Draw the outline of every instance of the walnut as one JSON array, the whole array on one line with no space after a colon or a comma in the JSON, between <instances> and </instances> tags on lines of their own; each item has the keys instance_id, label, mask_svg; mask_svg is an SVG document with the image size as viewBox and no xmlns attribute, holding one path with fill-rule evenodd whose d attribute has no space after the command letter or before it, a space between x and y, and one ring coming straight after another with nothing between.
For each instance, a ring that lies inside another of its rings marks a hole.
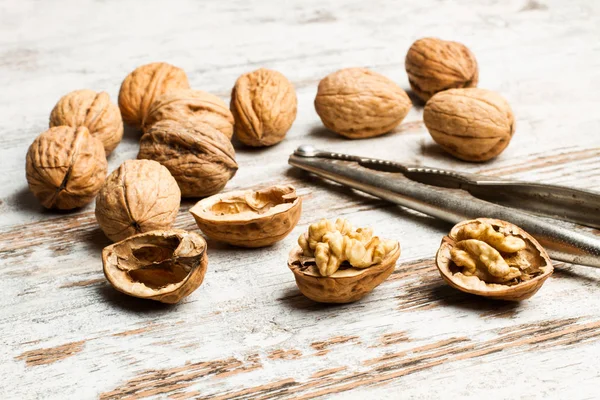
<instances>
[{"instance_id":1,"label":"walnut","mask_svg":"<svg viewBox=\"0 0 600 400\"><path fill-rule=\"evenodd\" d=\"M243 75L238 78L232 91L230 107L235 120L235 135L244 144L257 147L274 145L282 141L295 120L297 111L297 97L293 86L286 77L277 71L262 68Z\"/></svg>"},{"instance_id":2,"label":"walnut","mask_svg":"<svg viewBox=\"0 0 600 400\"><path fill-rule=\"evenodd\" d=\"M501 300L524 300L534 295L554 270L545 249L532 237L517 226L500 220L481 218L458 223L443 240L436 257L436 263L442 277L452 286L465 292Z\"/></svg>"},{"instance_id":3,"label":"walnut","mask_svg":"<svg viewBox=\"0 0 600 400\"><path fill-rule=\"evenodd\" d=\"M400 255L400 246L397 241L381 239L373 234L371 229L365 228L354 229L345 219L339 219L334 223L328 220L322 220L310 226L307 233L301 235L298 241L299 245L291 251L288 261L288 266L293 272L300 291L306 296L315 301L329 303L346 303L356 301L363 297L384 281L393 272L396 262Z\"/></svg>"},{"instance_id":4,"label":"walnut","mask_svg":"<svg viewBox=\"0 0 600 400\"><path fill-rule=\"evenodd\" d=\"M207 124L199 122L193 124L169 120L164 120L156 123L145 133L141 139L138 159L151 159L164 165L171 173L179 185L183 197L202 197L212 195L223 189L228 181L234 176L238 168L235 158L235 151L229 139L219 131Z\"/></svg>"},{"instance_id":5,"label":"walnut","mask_svg":"<svg viewBox=\"0 0 600 400\"><path fill-rule=\"evenodd\" d=\"M197 289L203 281L208 266L207 246L205 240L199 234L182 230L170 230L168 231L153 231L135 235L104 248L102 255L104 273L110 284L119 291L131 296L159 301L165 303L177 303Z\"/></svg>"},{"instance_id":6,"label":"walnut","mask_svg":"<svg viewBox=\"0 0 600 400\"><path fill-rule=\"evenodd\" d=\"M122 83L119 94L118 103L122 115L123 121L140 129L152 104L157 97L171 90L178 89L185 89L189 88L187 76L183 70L179 68L166 63L159 62L141 66L137 68L126 77Z\"/></svg>"},{"instance_id":7,"label":"walnut","mask_svg":"<svg viewBox=\"0 0 600 400\"><path fill-rule=\"evenodd\" d=\"M101 141L107 155L111 153L121 141L123 134L123 124L118 106L110 101L109 93L103 92L96 92L92 90L85 89L73 91L67 94L60 99L51 112L49 125L51 127L65 125L73 127L84 126L90 131L91 135L95 137Z\"/></svg>"},{"instance_id":8,"label":"walnut","mask_svg":"<svg viewBox=\"0 0 600 400\"><path fill-rule=\"evenodd\" d=\"M109 175L96 200L96 219L107 237L114 241L119 241L135 234L156 230L166 230L171 228L179 209L181 193L176 181L165 167L154 161L148 160L127 160L116 170Z\"/></svg>"},{"instance_id":9,"label":"walnut","mask_svg":"<svg viewBox=\"0 0 600 400\"><path fill-rule=\"evenodd\" d=\"M399 125L409 112L412 104L406 92L391 80L382 75L364 68L346 68L333 73L321 80L315 100L315 108L324 125L329 129L343 136L353 139L367 138L381 135L389 132Z\"/></svg>"},{"instance_id":10,"label":"walnut","mask_svg":"<svg viewBox=\"0 0 600 400\"><path fill-rule=\"evenodd\" d=\"M102 186L107 174L107 162L103 145L99 140L91 136L87 128L81 127L58 126L53 127L39 135L31 145L28 150L26 158L26 177L31 191L44 207L67 210L83 206L92 201Z\"/></svg>"},{"instance_id":11,"label":"walnut","mask_svg":"<svg viewBox=\"0 0 600 400\"><path fill-rule=\"evenodd\" d=\"M144 131L146 131L155 123L162 120L187 121L190 122L203 122L222 132L227 138L232 139L234 119L230 111L225 102L218 97L204 91L188 89L174 89L157 97L150 107L143 124Z\"/></svg>"},{"instance_id":12,"label":"walnut","mask_svg":"<svg viewBox=\"0 0 600 400\"><path fill-rule=\"evenodd\" d=\"M429 100L435 93L454 88L463 88L476 87L478 82L478 67L476 59L470 50L461 43L443 40L436 38L422 38L413 43L406 56L405 65L411 87L415 94L425 101Z\"/></svg>"},{"instance_id":13,"label":"walnut","mask_svg":"<svg viewBox=\"0 0 600 400\"><path fill-rule=\"evenodd\" d=\"M301 211L301 200L297 195L293 186L288 185L284 186L273 186L258 190L250 190L236 191L213 196L198 202L190 211L200 228L209 238L237 246L248 247L262 247L270 245L285 238L295 227L300 217Z\"/></svg>"},{"instance_id":14,"label":"walnut","mask_svg":"<svg viewBox=\"0 0 600 400\"><path fill-rule=\"evenodd\" d=\"M498 94L488 90L475 88L467 89L451 89L434 95L426 104L423 116L424 122L432 137L442 148L452 155L462 160L469 161L487 161L499 155L508 145L514 133L515 123L512 111L506 100Z\"/></svg>"}]
</instances>

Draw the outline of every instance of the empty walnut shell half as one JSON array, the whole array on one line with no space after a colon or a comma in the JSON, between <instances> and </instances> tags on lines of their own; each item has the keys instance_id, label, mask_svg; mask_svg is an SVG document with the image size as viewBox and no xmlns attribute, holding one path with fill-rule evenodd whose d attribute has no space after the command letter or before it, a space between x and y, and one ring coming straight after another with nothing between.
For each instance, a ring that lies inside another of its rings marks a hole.
<instances>
[{"instance_id":1,"label":"empty walnut shell half","mask_svg":"<svg viewBox=\"0 0 600 400\"><path fill-rule=\"evenodd\" d=\"M202 200L189 210L200 228L209 238L237 246L246 247L262 247L270 245L285 238L297 224L301 213L301 198L297 196L294 187L289 186L274 186L259 190L251 190L237 191L216 195Z\"/></svg>"},{"instance_id":2,"label":"empty walnut shell half","mask_svg":"<svg viewBox=\"0 0 600 400\"><path fill-rule=\"evenodd\" d=\"M50 127L65 125L73 127L84 126L89 130L91 135L102 142L107 155L115 149L122 139L124 128L119 109L116 104L111 102L110 97L107 92L96 92L92 90L84 89L71 92L62 97L55 106L50 115Z\"/></svg>"},{"instance_id":3,"label":"empty walnut shell half","mask_svg":"<svg viewBox=\"0 0 600 400\"><path fill-rule=\"evenodd\" d=\"M453 227L449 235L444 237L436 256L436 264L443 279L451 286L464 292L499 300L518 301L528 299L536 293L554 270L549 257L545 250L532 236L513 224L496 219L478 218L480 219L463 221Z\"/></svg>"},{"instance_id":4,"label":"empty walnut shell half","mask_svg":"<svg viewBox=\"0 0 600 400\"><path fill-rule=\"evenodd\" d=\"M171 304L177 303L197 289L203 281L208 266L207 246L203 237L197 233L180 230L170 230L166 231L153 231L136 235L104 248L102 255L104 274L112 286L119 291L128 295L145 299L149 299Z\"/></svg>"}]
</instances>

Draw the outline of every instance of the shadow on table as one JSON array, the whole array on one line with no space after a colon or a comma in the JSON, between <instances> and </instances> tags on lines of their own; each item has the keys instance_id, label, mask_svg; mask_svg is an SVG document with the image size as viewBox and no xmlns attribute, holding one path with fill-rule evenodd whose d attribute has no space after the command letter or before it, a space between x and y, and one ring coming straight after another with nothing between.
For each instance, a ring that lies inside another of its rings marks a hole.
<instances>
[{"instance_id":1,"label":"shadow on table","mask_svg":"<svg viewBox=\"0 0 600 400\"><path fill-rule=\"evenodd\" d=\"M438 302L441 307L452 307L468 311L480 312L488 316L501 315L504 317L514 316L523 303L511 301L495 300L462 292L449 286L443 282L439 284L431 289L431 298Z\"/></svg>"},{"instance_id":2,"label":"shadow on table","mask_svg":"<svg viewBox=\"0 0 600 400\"><path fill-rule=\"evenodd\" d=\"M412 89L405 89L406 92L410 99L412 103L414 108L418 110L422 110L427 102L424 101L418 96L416 94Z\"/></svg>"},{"instance_id":3,"label":"shadow on table","mask_svg":"<svg viewBox=\"0 0 600 400\"><path fill-rule=\"evenodd\" d=\"M312 300L303 295L297 287L289 288L286 291L283 296L277 299L279 301L285 306L292 309L308 312L335 311L348 306L348 304L320 303Z\"/></svg>"},{"instance_id":4,"label":"shadow on table","mask_svg":"<svg viewBox=\"0 0 600 400\"><path fill-rule=\"evenodd\" d=\"M122 293L111 287L109 283L105 282L104 284L96 286L95 289L101 298L112 306L117 308L123 311L138 314L161 314L165 312L171 312L179 305L175 304L167 304L151 300L132 297Z\"/></svg>"}]
</instances>

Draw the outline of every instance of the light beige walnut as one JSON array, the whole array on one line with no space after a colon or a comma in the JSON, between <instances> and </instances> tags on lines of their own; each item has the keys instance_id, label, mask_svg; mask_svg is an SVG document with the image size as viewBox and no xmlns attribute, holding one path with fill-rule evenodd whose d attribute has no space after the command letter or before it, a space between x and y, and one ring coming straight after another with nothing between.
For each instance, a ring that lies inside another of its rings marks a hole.
<instances>
[{"instance_id":1,"label":"light beige walnut","mask_svg":"<svg viewBox=\"0 0 600 400\"><path fill-rule=\"evenodd\" d=\"M107 173L107 162L103 145L99 140L91 136L87 128L81 127L58 126L49 129L38 136L29 148L26 157L26 177L31 191L44 207L66 210L81 207L92 201L104 183Z\"/></svg>"},{"instance_id":2,"label":"light beige walnut","mask_svg":"<svg viewBox=\"0 0 600 400\"><path fill-rule=\"evenodd\" d=\"M107 155L111 153L121 141L123 134L123 123L119 109L116 104L111 102L109 95L105 92L96 92L92 90L85 89L73 91L67 94L60 99L51 112L49 125L51 127L64 125L74 127L84 126L88 129L91 135L101 141Z\"/></svg>"},{"instance_id":3,"label":"light beige walnut","mask_svg":"<svg viewBox=\"0 0 600 400\"><path fill-rule=\"evenodd\" d=\"M212 94L203 91L190 89L174 89L157 97L150 107L143 124L144 131L146 131L154 124L159 121L166 120L171 120L179 122L188 122L192 123L199 122L205 123L220 131L229 139L232 139L234 122L233 116L225 102L218 97Z\"/></svg>"},{"instance_id":4,"label":"light beige walnut","mask_svg":"<svg viewBox=\"0 0 600 400\"><path fill-rule=\"evenodd\" d=\"M118 102L122 117L124 122L137 128L141 128L144 120L154 100L161 95L171 90L178 89L186 89L190 87L186 73L182 69L163 62L157 62L138 67L125 78L121 85Z\"/></svg>"},{"instance_id":5,"label":"light beige walnut","mask_svg":"<svg viewBox=\"0 0 600 400\"><path fill-rule=\"evenodd\" d=\"M505 99L493 91L475 88L467 89L451 89L434 95L427 103L424 109L423 119L426 126L433 139L446 151L461 160L479 162L489 160L499 155L508 145L514 133L515 127L514 116L510 106Z\"/></svg>"},{"instance_id":6,"label":"light beige walnut","mask_svg":"<svg viewBox=\"0 0 600 400\"><path fill-rule=\"evenodd\" d=\"M181 193L176 181L167 169L157 162L150 160L127 160L117 169L111 173L97 196L95 213L97 221L107 237L114 241L119 241L136 234L156 230L169 230L172 226L180 207Z\"/></svg>"},{"instance_id":7,"label":"light beige walnut","mask_svg":"<svg viewBox=\"0 0 600 400\"><path fill-rule=\"evenodd\" d=\"M535 239L516 226L504 221L482 218L458 223L443 240L436 257L436 263L442 277L452 286L462 291L496 299L517 301L527 299L536 293L553 271L551 262L545 250Z\"/></svg>"},{"instance_id":8,"label":"light beige walnut","mask_svg":"<svg viewBox=\"0 0 600 400\"><path fill-rule=\"evenodd\" d=\"M415 94L425 101L429 100L434 94L448 89L476 87L478 82L478 65L474 55L467 47L460 43L428 37L420 39L412 44L406 56L405 65L411 87Z\"/></svg>"},{"instance_id":9,"label":"light beige walnut","mask_svg":"<svg viewBox=\"0 0 600 400\"><path fill-rule=\"evenodd\" d=\"M159 301L165 303L177 303L197 289L202 283L207 269L208 261L206 241L199 234L182 230L172 230L162 231L158 230L134 235L103 249L102 256L104 274L109 282L116 290L131 296Z\"/></svg>"},{"instance_id":10,"label":"light beige walnut","mask_svg":"<svg viewBox=\"0 0 600 400\"><path fill-rule=\"evenodd\" d=\"M386 279L393 272L396 262L400 255L400 246L397 241L381 239L373 234L372 230L367 228L354 229L347 220L339 219L334 223L324 219L309 226L308 232L300 236L298 240L299 247L293 249L288 260L288 266L294 274L300 291L312 300L329 303L346 303L358 300L367 294Z\"/></svg>"},{"instance_id":11,"label":"light beige walnut","mask_svg":"<svg viewBox=\"0 0 600 400\"><path fill-rule=\"evenodd\" d=\"M285 238L297 224L301 214L302 202L292 185L277 185L258 190L244 190L215 195L200 201L190 211L196 221L199 228L211 239L242 247L262 247L271 245Z\"/></svg>"},{"instance_id":12,"label":"light beige walnut","mask_svg":"<svg viewBox=\"0 0 600 400\"><path fill-rule=\"evenodd\" d=\"M325 127L343 136L353 139L368 138L388 133L401 123L408 113L412 104L406 92L391 80L380 74L364 68L346 68L333 73L321 80L315 100L315 108Z\"/></svg>"},{"instance_id":13,"label":"light beige walnut","mask_svg":"<svg viewBox=\"0 0 600 400\"><path fill-rule=\"evenodd\" d=\"M279 143L290 129L296 117L297 109L297 97L293 86L286 77L277 71L262 68L243 75L238 78L232 91L230 107L235 120L235 135L244 144L257 147L270 146Z\"/></svg>"}]
</instances>

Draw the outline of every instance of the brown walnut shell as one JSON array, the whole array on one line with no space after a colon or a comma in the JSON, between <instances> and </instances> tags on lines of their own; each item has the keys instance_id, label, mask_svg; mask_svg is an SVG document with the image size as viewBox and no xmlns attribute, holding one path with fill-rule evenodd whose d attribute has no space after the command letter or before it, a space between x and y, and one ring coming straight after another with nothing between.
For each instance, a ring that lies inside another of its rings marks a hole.
<instances>
[{"instance_id":1,"label":"brown walnut shell","mask_svg":"<svg viewBox=\"0 0 600 400\"><path fill-rule=\"evenodd\" d=\"M167 231L153 231L135 235L113 244L103 249L102 256L104 274L111 285L117 290L128 295L145 299L149 299L171 304L177 303L192 293L202 284L208 266L207 246L203 237L197 233L180 230L169 230Z\"/></svg>"},{"instance_id":2,"label":"brown walnut shell","mask_svg":"<svg viewBox=\"0 0 600 400\"><path fill-rule=\"evenodd\" d=\"M121 141L123 134L123 123L118 106L110 101L110 97L107 92L96 92L92 90L84 89L71 92L62 97L55 106L51 113L49 123L50 127L65 125L73 127L84 126L89 130L92 136L97 138L102 142L107 155L111 153Z\"/></svg>"},{"instance_id":3,"label":"brown walnut shell","mask_svg":"<svg viewBox=\"0 0 600 400\"><path fill-rule=\"evenodd\" d=\"M550 259L544 248L530 235L515 225L501 220L484 218L460 222L454 226L448 236L444 237L436 256L436 264L442 278L452 287L464 292L497 300L518 301L528 299L536 293L553 272L553 267ZM533 278L512 285L485 282L471 277L465 278L462 274L456 275L461 269L452 261L450 253L456 242L457 233L464 225L486 223L492 226L496 231L517 237L525 241L526 245L525 250L520 250L518 256L524 259L529 263L531 268L537 271Z\"/></svg>"},{"instance_id":4,"label":"brown walnut shell","mask_svg":"<svg viewBox=\"0 0 600 400\"><path fill-rule=\"evenodd\" d=\"M127 124L140 128L152 104L157 97L173 89L186 89L190 87L186 73L182 69L166 63L159 62L145 65L138 67L125 78L121 85L118 101L123 120Z\"/></svg>"},{"instance_id":5,"label":"brown walnut shell","mask_svg":"<svg viewBox=\"0 0 600 400\"><path fill-rule=\"evenodd\" d=\"M320 81L314 104L316 111L323 123L328 129L348 138L355 139L368 138L388 133L401 123L408 113L412 105L410 99L404 90L391 80L380 74L364 68L348 68L332 73Z\"/></svg>"},{"instance_id":6,"label":"brown walnut shell","mask_svg":"<svg viewBox=\"0 0 600 400\"><path fill-rule=\"evenodd\" d=\"M189 210L200 229L211 239L242 247L262 247L270 245L285 238L297 224L301 213L301 198L297 196L294 186L274 186L259 190L251 190L237 191L216 195L202 200Z\"/></svg>"},{"instance_id":7,"label":"brown walnut shell","mask_svg":"<svg viewBox=\"0 0 600 400\"><path fill-rule=\"evenodd\" d=\"M293 86L286 77L277 71L262 68L243 75L238 78L232 91L230 107L235 120L235 135L244 144L257 147L274 145L283 139L295 120L297 111L297 97Z\"/></svg>"},{"instance_id":8,"label":"brown walnut shell","mask_svg":"<svg viewBox=\"0 0 600 400\"><path fill-rule=\"evenodd\" d=\"M26 158L26 177L31 191L44 207L66 210L83 206L91 202L99 191L105 181L107 173L107 162L103 145L99 140L91 136L87 128L83 127L74 128L67 126L53 127L39 135L31 145L28 150Z\"/></svg>"},{"instance_id":9,"label":"brown walnut shell","mask_svg":"<svg viewBox=\"0 0 600 400\"><path fill-rule=\"evenodd\" d=\"M426 126L433 139L446 151L461 160L477 162L486 161L498 156L508 145L514 133L515 127L515 120L510 106L504 98L493 91L475 88L467 89L451 89L434 95L427 103L424 109L423 119Z\"/></svg>"},{"instance_id":10,"label":"brown walnut shell","mask_svg":"<svg viewBox=\"0 0 600 400\"><path fill-rule=\"evenodd\" d=\"M314 301L324 303L350 303L361 299L388 278L395 269L395 265L400 255L400 243L380 263L364 269L354 268L338 269L333 275L325 277L320 274L313 257L304 257L302 247L297 246L289 253L288 266L294 274L297 285L302 294Z\"/></svg>"},{"instance_id":11,"label":"brown walnut shell","mask_svg":"<svg viewBox=\"0 0 600 400\"><path fill-rule=\"evenodd\" d=\"M222 132L227 138L231 139L233 132L234 119L232 114L224 101L212 94L200 90L184 89L175 89L157 97L150 107L143 124L144 131L147 131L155 123L162 120L170 120L184 122L203 122Z\"/></svg>"},{"instance_id":12,"label":"brown walnut shell","mask_svg":"<svg viewBox=\"0 0 600 400\"><path fill-rule=\"evenodd\" d=\"M117 169L111 173L97 196L95 215L102 230L112 241L119 241L136 234L156 230L167 230L172 227L180 206L181 193L176 181L165 167L154 161L148 160L127 160Z\"/></svg>"},{"instance_id":13,"label":"brown walnut shell","mask_svg":"<svg viewBox=\"0 0 600 400\"><path fill-rule=\"evenodd\" d=\"M446 41L436 38L422 38L412 44L406 56L405 65L411 87L415 94L425 101L429 100L434 94L448 89L476 87L478 82L478 65L474 55L467 47L458 42Z\"/></svg>"},{"instance_id":14,"label":"brown walnut shell","mask_svg":"<svg viewBox=\"0 0 600 400\"><path fill-rule=\"evenodd\" d=\"M143 135L140 142L139 159L149 159L159 162L169 170L179 185L183 197L202 197L212 195L222 190L226 184L235 174L238 168L235 158L235 150L227 137L211 126L200 122L186 123L170 120L164 120L156 123Z\"/></svg>"}]
</instances>

